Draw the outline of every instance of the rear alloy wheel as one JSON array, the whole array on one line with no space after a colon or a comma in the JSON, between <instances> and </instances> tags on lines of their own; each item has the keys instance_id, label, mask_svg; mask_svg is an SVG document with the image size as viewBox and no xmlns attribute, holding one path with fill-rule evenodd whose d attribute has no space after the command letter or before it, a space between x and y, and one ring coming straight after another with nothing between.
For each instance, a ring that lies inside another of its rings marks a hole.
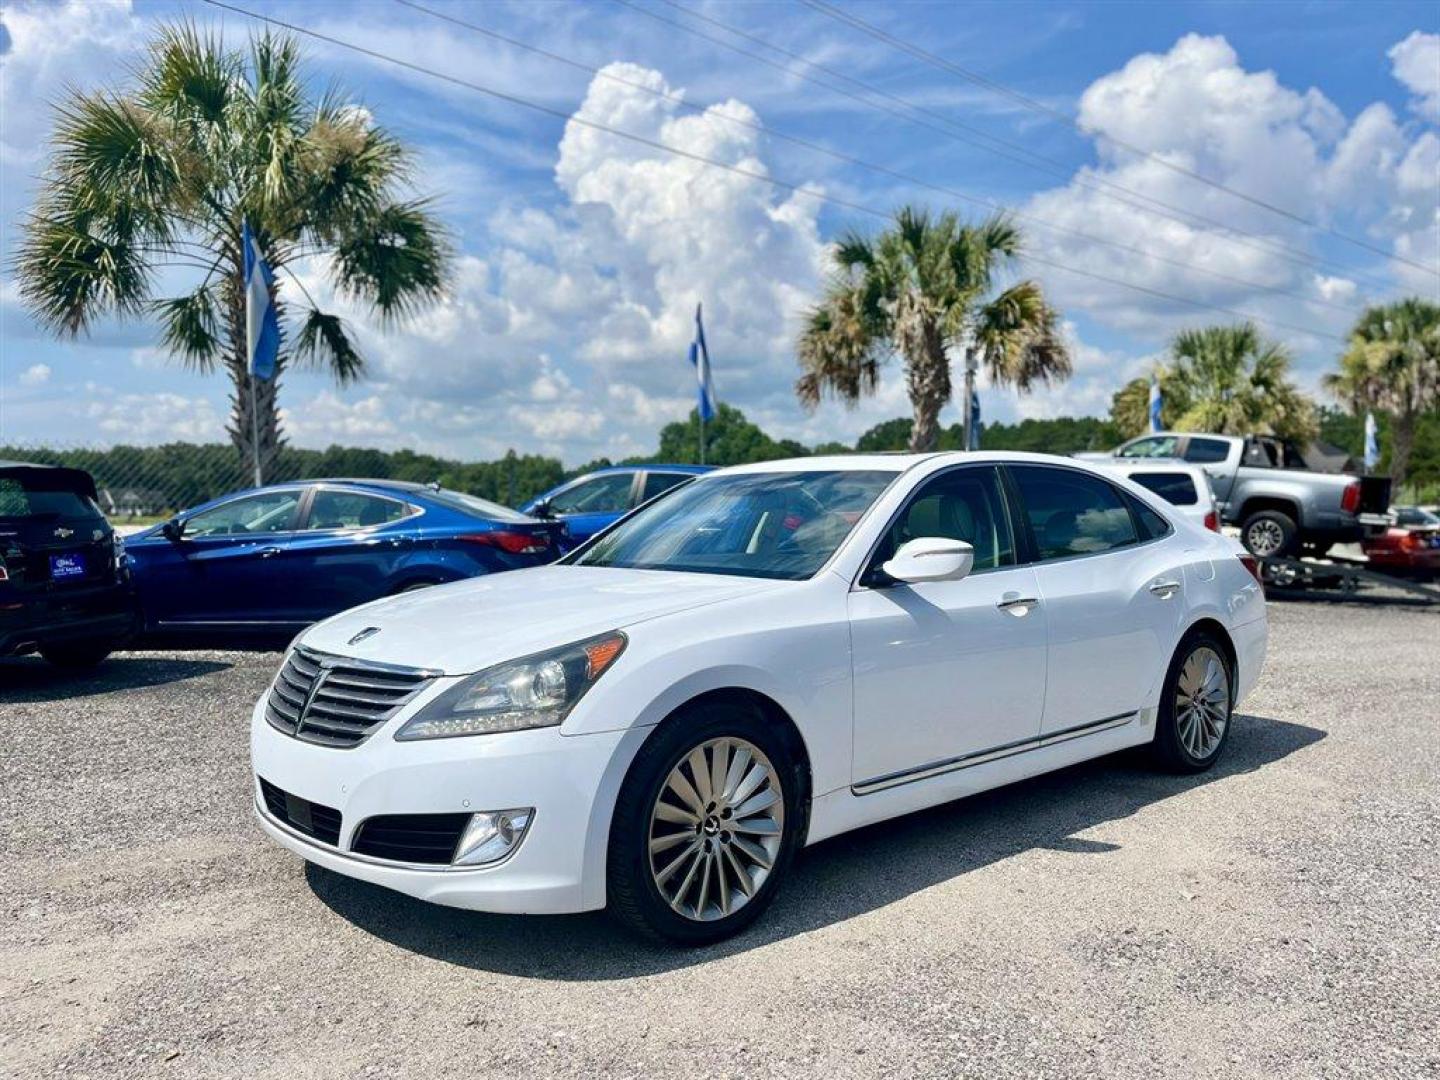
<instances>
[{"instance_id":1,"label":"rear alloy wheel","mask_svg":"<svg viewBox=\"0 0 1440 1080\"><path fill-rule=\"evenodd\" d=\"M1233 704L1233 674L1223 646L1210 634L1200 633L1188 637L1177 651L1165 683L1157 725L1155 749L1163 764L1177 772L1198 772L1209 768L1218 760L1230 730Z\"/></svg>"},{"instance_id":2,"label":"rear alloy wheel","mask_svg":"<svg viewBox=\"0 0 1440 1080\"><path fill-rule=\"evenodd\" d=\"M1283 512L1267 510L1250 515L1241 526L1241 541L1250 553L1258 558L1272 558L1289 556L1295 548L1298 529L1294 520Z\"/></svg>"},{"instance_id":3,"label":"rear alloy wheel","mask_svg":"<svg viewBox=\"0 0 1440 1080\"><path fill-rule=\"evenodd\" d=\"M58 667L77 670L94 668L104 661L114 649L110 641L76 641L41 645L39 651L42 657L50 663Z\"/></svg>"},{"instance_id":4,"label":"rear alloy wheel","mask_svg":"<svg viewBox=\"0 0 1440 1080\"><path fill-rule=\"evenodd\" d=\"M608 894L611 911L630 927L647 936L686 945L705 945L737 933L755 920L772 899L793 854L800 823L803 780L786 739L768 719L739 706L704 704L676 717L642 748L620 793L612 826L608 864Z\"/></svg>"}]
</instances>

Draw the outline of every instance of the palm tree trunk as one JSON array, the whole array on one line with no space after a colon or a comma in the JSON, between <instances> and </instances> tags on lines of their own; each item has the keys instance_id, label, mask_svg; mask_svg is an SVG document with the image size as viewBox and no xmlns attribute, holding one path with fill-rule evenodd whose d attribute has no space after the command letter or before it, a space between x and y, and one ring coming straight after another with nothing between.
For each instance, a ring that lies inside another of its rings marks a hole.
<instances>
[{"instance_id":1,"label":"palm tree trunk","mask_svg":"<svg viewBox=\"0 0 1440 1080\"><path fill-rule=\"evenodd\" d=\"M268 380L254 380L250 379L246 346L246 318L243 279L232 274L225 290L226 320L230 349L225 365L232 383L230 422L226 430L238 452L243 477L253 477L258 435L259 459L262 481L274 480L274 469L280 446L280 435L277 408L278 377Z\"/></svg>"},{"instance_id":2,"label":"palm tree trunk","mask_svg":"<svg viewBox=\"0 0 1440 1080\"><path fill-rule=\"evenodd\" d=\"M906 357L907 389L913 408L913 423L909 447L911 453L929 452L937 448L940 430L939 415L952 393L949 362L940 328L936 325L927 325L922 332L920 346L915 355Z\"/></svg>"},{"instance_id":3,"label":"palm tree trunk","mask_svg":"<svg viewBox=\"0 0 1440 1080\"><path fill-rule=\"evenodd\" d=\"M1395 491L1395 500L1399 500L1399 489L1407 474L1413 447L1417 416L1411 411L1398 411L1393 414L1390 429L1391 438L1390 473Z\"/></svg>"}]
</instances>

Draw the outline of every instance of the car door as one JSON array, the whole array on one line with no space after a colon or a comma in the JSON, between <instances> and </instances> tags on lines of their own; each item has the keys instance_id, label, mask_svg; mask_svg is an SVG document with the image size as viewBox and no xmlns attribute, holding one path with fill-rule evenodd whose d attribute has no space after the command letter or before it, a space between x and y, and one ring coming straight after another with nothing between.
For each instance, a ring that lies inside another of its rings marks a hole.
<instances>
[{"instance_id":1,"label":"car door","mask_svg":"<svg viewBox=\"0 0 1440 1080\"><path fill-rule=\"evenodd\" d=\"M956 466L923 482L890 526L849 598L854 696L854 779L857 789L905 781L905 774L967 757L978 757L1036 739L1039 731L1046 683L1046 611L1039 603L1035 569L1019 564L1013 526L996 466ZM966 540L975 548L975 568L962 580L902 584L886 579L879 568L901 544L924 535Z\"/></svg>"},{"instance_id":2,"label":"car door","mask_svg":"<svg viewBox=\"0 0 1440 1080\"><path fill-rule=\"evenodd\" d=\"M293 619L307 624L386 594L390 589L398 564L413 549L413 539L388 527L421 512L402 499L339 487L319 486L314 489L292 541L276 560L276 579L287 591Z\"/></svg>"},{"instance_id":3,"label":"car door","mask_svg":"<svg viewBox=\"0 0 1440 1080\"><path fill-rule=\"evenodd\" d=\"M572 543L578 544L614 522L634 505L634 492L638 473L630 471L602 473L583 478L558 492L549 501L549 513L565 522Z\"/></svg>"},{"instance_id":4,"label":"car door","mask_svg":"<svg viewBox=\"0 0 1440 1080\"><path fill-rule=\"evenodd\" d=\"M1048 665L1041 733L1049 737L1127 720L1151 701L1169 662L1184 609L1184 573L1173 545L1154 532L1169 529L1164 520L1107 480L1080 469L1025 464L1008 466L1030 541L1039 595L1048 631Z\"/></svg>"},{"instance_id":5,"label":"car door","mask_svg":"<svg viewBox=\"0 0 1440 1080\"><path fill-rule=\"evenodd\" d=\"M239 624L284 622L286 618L287 597L274 583L272 567L291 539L304 488L284 488L243 495L206 508L186 518L178 540L155 540L156 553L142 563L137 582L150 626L157 628L195 623Z\"/></svg>"}]
</instances>

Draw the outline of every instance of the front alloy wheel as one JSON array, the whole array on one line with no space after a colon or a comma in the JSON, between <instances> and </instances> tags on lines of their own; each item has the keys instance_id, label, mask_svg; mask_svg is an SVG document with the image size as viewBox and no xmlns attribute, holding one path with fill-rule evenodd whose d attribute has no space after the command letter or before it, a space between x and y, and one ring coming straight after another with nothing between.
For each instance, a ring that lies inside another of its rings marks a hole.
<instances>
[{"instance_id":1,"label":"front alloy wheel","mask_svg":"<svg viewBox=\"0 0 1440 1080\"><path fill-rule=\"evenodd\" d=\"M738 933L757 918L773 899L804 830L809 785L796 734L748 702L718 699L693 703L666 720L639 750L616 799L607 855L607 902L612 913L632 929L650 938L686 945L705 945Z\"/></svg>"},{"instance_id":2,"label":"front alloy wheel","mask_svg":"<svg viewBox=\"0 0 1440 1080\"><path fill-rule=\"evenodd\" d=\"M651 816L648 846L650 870L655 886L676 914L703 923L726 917L746 906L764 884L775 864L784 830L784 792L773 765L761 749L741 738L720 737L703 742L674 766L655 800Z\"/></svg>"}]
</instances>

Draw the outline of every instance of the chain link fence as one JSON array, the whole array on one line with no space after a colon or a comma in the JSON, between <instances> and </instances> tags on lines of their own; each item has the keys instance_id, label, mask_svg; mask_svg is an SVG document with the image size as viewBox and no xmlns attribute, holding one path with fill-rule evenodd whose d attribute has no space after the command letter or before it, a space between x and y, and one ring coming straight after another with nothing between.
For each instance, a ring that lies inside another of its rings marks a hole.
<instances>
[{"instance_id":1,"label":"chain link fence","mask_svg":"<svg viewBox=\"0 0 1440 1080\"><path fill-rule=\"evenodd\" d=\"M0 444L0 461L18 461L83 468L95 478L102 510L117 524L152 523L225 494L253 486L253 469L230 444L173 443L152 447L118 446L103 448L74 445ZM396 451L335 447L321 451L283 447L265 479L266 483L323 478L368 478L434 483L514 507L555 486L570 475L557 458L511 453L496 461L466 463L403 450Z\"/></svg>"}]
</instances>

